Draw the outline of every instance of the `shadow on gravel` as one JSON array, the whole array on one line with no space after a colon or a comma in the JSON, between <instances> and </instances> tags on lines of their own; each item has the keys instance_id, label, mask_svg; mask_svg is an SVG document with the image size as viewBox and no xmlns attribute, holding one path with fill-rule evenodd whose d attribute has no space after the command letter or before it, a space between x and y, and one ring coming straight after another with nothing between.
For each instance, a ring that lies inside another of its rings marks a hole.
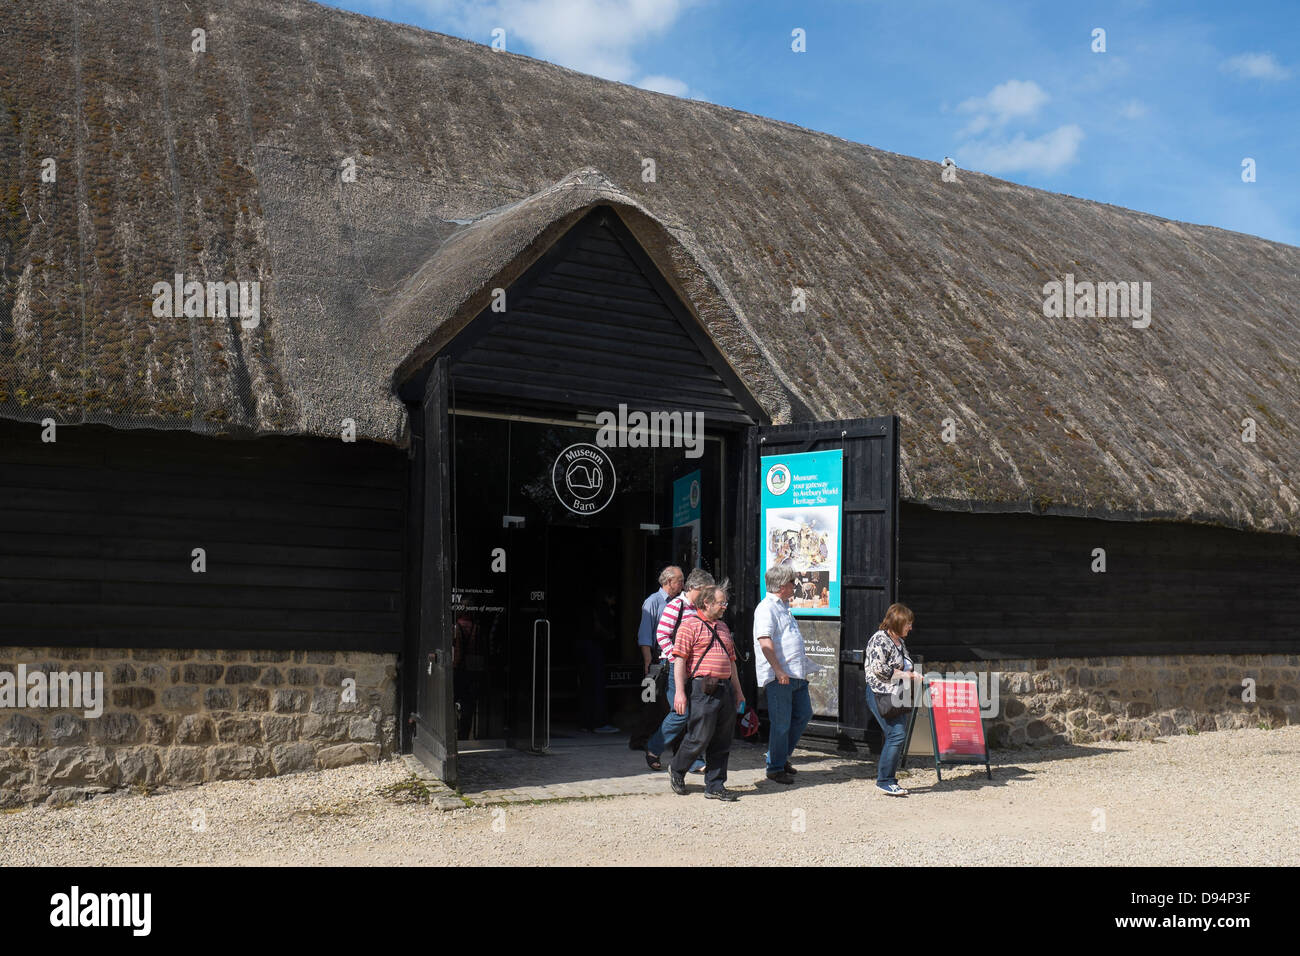
<instances>
[{"instance_id":1,"label":"shadow on gravel","mask_svg":"<svg viewBox=\"0 0 1300 956\"><path fill-rule=\"evenodd\" d=\"M507 791L515 798L549 799L663 792L667 790L667 773L648 771L642 751L629 751L625 738L599 738L591 736L556 737L551 754L539 756L505 748L467 750L460 755L460 792L478 802L492 802ZM736 741L733 745L728 768L735 776L733 788L775 793L797 788L855 780L874 782L878 758L862 745L856 752L801 744L792 762L798 771L793 785L780 784L763 776L765 744ZM1051 748L996 751L990 756L995 779L987 780L982 766L960 765L944 768L944 781L910 791L923 792L933 789L975 789L1033 775L1033 766L1046 762L1113 753L1119 748L1068 746ZM933 771L931 758L912 756L904 770ZM688 784L703 784L702 775L688 774Z\"/></svg>"}]
</instances>

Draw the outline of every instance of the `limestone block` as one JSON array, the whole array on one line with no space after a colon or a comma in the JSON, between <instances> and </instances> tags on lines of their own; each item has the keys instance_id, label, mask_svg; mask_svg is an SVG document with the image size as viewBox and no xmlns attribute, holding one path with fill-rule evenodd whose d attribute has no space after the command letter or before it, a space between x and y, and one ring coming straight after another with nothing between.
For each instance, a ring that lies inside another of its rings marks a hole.
<instances>
[{"instance_id":1,"label":"limestone block","mask_svg":"<svg viewBox=\"0 0 1300 956\"><path fill-rule=\"evenodd\" d=\"M118 782L120 771L104 747L83 746L52 747L36 754L33 766L33 776L35 785L48 787L86 785L113 786Z\"/></svg>"},{"instance_id":2,"label":"limestone block","mask_svg":"<svg viewBox=\"0 0 1300 956\"><path fill-rule=\"evenodd\" d=\"M125 688L114 688L111 693L112 707L134 710L143 710L153 707L157 698L155 691L144 687L129 687Z\"/></svg>"},{"instance_id":3,"label":"limestone block","mask_svg":"<svg viewBox=\"0 0 1300 956\"><path fill-rule=\"evenodd\" d=\"M209 780L240 779L253 779L269 775L274 772L271 763L266 753L259 747L231 744L222 744L207 749L206 771Z\"/></svg>"},{"instance_id":4,"label":"limestone block","mask_svg":"<svg viewBox=\"0 0 1300 956\"><path fill-rule=\"evenodd\" d=\"M182 717L178 725L175 738L177 744L187 744L191 745L211 743L215 738L215 728L211 719L207 716L191 714Z\"/></svg>"},{"instance_id":5,"label":"limestone block","mask_svg":"<svg viewBox=\"0 0 1300 956\"><path fill-rule=\"evenodd\" d=\"M190 663L185 665L182 670L184 682L192 684L216 684L221 678L225 669L223 665L212 663Z\"/></svg>"},{"instance_id":6,"label":"limestone block","mask_svg":"<svg viewBox=\"0 0 1300 956\"><path fill-rule=\"evenodd\" d=\"M236 664L227 667L223 682L228 685L235 684L250 684L255 682L261 674L261 667L243 664Z\"/></svg>"},{"instance_id":7,"label":"limestone block","mask_svg":"<svg viewBox=\"0 0 1300 956\"><path fill-rule=\"evenodd\" d=\"M268 743L282 743L298 739L297 717L268 714L262 717L263 738Z\"/></svg>"},{"instance_id":8,"label":"limestone block","mask_svg":"<svg viewBox=\"0 0 1300 956\"><path fill-rule=\"evenodd\" d=\"M162 695L162 706L168 710L192 711L197 708L198 692L198 687L191 685L180 685L164 688Z\"/></svg>"},{"instance_id":9,"label":"limestone block","mask_svg":"<svg viewBox=\"0 0 1300 956\"><path fill-rule=\"evenodd\" d=\"M138 742L143 737L141 719L132 713L109 710L105 712L101 717L91 722L91 736L98 742L110 744L125 744Z\"/></svg>"},{"instance_id":10,"label":"limestone block","mask_svg":"<svg viewBox=\"0 0 1300 956\"><path fill-rule=\"evenodd\" d=\"M350 740L372 742L378 740L378 727L373 721L367 718L352 718L348 724L348 736Z\"/></svg>"},{"instance_id":11,"label":"limestone block","mask_svg":"<svg viewBox=\"0 0 1300 956\"><path fill-rule=\"evenodd\" d=\"M307 692L299 689L279 689L274 692L271 708L278 713L304 713L308 710L310 697Z\"/></svg>"},{"instance_id":12,"label":"limestone block","mask_svg":"<svg viewBox=\"0 0 1300 956\"><path fill-rule=\"evenodd\" d=\"M23 713L12 713L5 719L0 719L0 746L35 746L40 740L42 736L42 727L38 721Z\"/></svg>"},{"instance_id":13,"label":"limestone block","mask_svg":"<svg viewBox=\"0 0 1300 956\"><path fill-rule=\"evenodd\" d=\"M300 728L300 737L305 740L330 741L340 741L346 737L348 729L347 719L339 716L314 714L307 715L301 719Z\"/></svg>"},{"instance_id":14,"label":"limestone block","mask_svg":"<svg viewBox=\"0 0 1300 956\"><path fill-rule=\"evenodd\" d=\"M260 719L250 716L232 717L217 721L217 738L223 743L241 743L245 744L258 743L262 742L262 736Z\"/></svg>"},{"instance_id":15,"label":"limestone block","mask_svg":"<svg viewBox=\"0 0 1300 956\"><path fill-rule=\"evenodd\" d=\"M204 749L192 747L171 747L162 754L162 779L166 784L178 786L201 783L206 779L206 755Z\"/></svg>"},{"instance_id":16,"label":"limestone block","mask_svg":"<svg viewBox=\"0 0 1300 956\"><path fill-rule=\"evenodd\" d=\"M280 774L314 769L316 765L316 751L312 745L304 742L295 742L278 744L271 749L271 760L276 773Z\"/></svg>"},{"instance_id":17,"label":"limestone block","mask_svg":"<svg viewBox=\"0 0 1300 956\"><path fill-rule=\"evenodd\" d=\"M119 786L127 786L138 783L151 784L157 781L162 766L156 749L152 747L132 747L128 748L119 748L112 754L119 771Z\"/></svg>"},{"instance_id":18,"label":"limestone block","mask_svg":"<svg viewBox=\"0 0 1300 956\"><path fill-rule=\"evenodd\" d=\"M380 755L380 747L376 744L347 743L324 748L319 751L316 756L316 766L321 769L330 769L372 760L377 760Z\"/></svg>"},{"instance_id":19,"label":"limestone block","mask_svg":"<svg viewBox=\"0 0 1300 956\"><path fill-rule=\"evenodd\" d=\"M232 690L222 687L210 687L204 690L204 706L209 710L228 710L234 707L234 696Z\"/></svg>"}]
</instances>

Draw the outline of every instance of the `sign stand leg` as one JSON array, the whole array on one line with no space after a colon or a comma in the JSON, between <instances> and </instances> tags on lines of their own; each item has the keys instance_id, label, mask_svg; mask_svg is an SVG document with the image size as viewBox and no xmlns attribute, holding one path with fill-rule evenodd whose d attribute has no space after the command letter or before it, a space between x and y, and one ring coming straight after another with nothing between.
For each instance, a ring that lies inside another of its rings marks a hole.
<instances>
[{"instance_id":1,"label":"sign stand leg","mask_svg":"<svg viewBox=\"0 0 1300 956\"><path fill-rule=\"evenodd\" d=\"M930 716L930 729L932 741L932 749L935 761L935 766L938 782L942 781L940 752L938 743L936 725L932 708ZM923 687L923 694L922 698L923 702L930 700L930 682L926 680Z\"/></svg>"}]
</instances>

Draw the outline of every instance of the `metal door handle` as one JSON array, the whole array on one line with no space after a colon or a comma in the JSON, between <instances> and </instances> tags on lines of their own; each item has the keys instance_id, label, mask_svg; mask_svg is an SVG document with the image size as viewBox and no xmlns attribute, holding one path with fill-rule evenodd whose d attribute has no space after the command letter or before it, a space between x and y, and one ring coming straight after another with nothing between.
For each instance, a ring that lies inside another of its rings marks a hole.
<instances>
[{"instance_id":1,"label":"metal door handle","mask_svg":"<svg viewBox=\"0 0 1300 956\"><path fill-rule=\"evenodd\" d=\"M530 716L532 723L531 741L533 750L542 753L549 752L550 735L551 674L550 662L551 626L548 619L540 618L534 620L533 631L532 704ZM537 670L540 629L545 624L545 707L543 727L544 741L539 747L537 731Z\"/></svg>"}]
</instances>

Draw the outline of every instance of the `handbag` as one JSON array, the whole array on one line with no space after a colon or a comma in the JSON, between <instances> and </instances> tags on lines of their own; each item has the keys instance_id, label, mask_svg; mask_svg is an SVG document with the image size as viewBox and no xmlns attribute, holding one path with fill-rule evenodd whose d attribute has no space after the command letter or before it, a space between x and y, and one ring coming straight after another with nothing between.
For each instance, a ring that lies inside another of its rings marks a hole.
<instances>
[{"instance_id":1,"label":"handbag","mask_svg":"<svg viewBox=\"0 0 1300 956\"><path fill-rule=\"evenodd\" d=\"M891 719L907 712L911 708L895 702L895 696L891 693L883 693L873 692L876 702L877 709L882 719Z\"/></svg>"}]
</instances>

